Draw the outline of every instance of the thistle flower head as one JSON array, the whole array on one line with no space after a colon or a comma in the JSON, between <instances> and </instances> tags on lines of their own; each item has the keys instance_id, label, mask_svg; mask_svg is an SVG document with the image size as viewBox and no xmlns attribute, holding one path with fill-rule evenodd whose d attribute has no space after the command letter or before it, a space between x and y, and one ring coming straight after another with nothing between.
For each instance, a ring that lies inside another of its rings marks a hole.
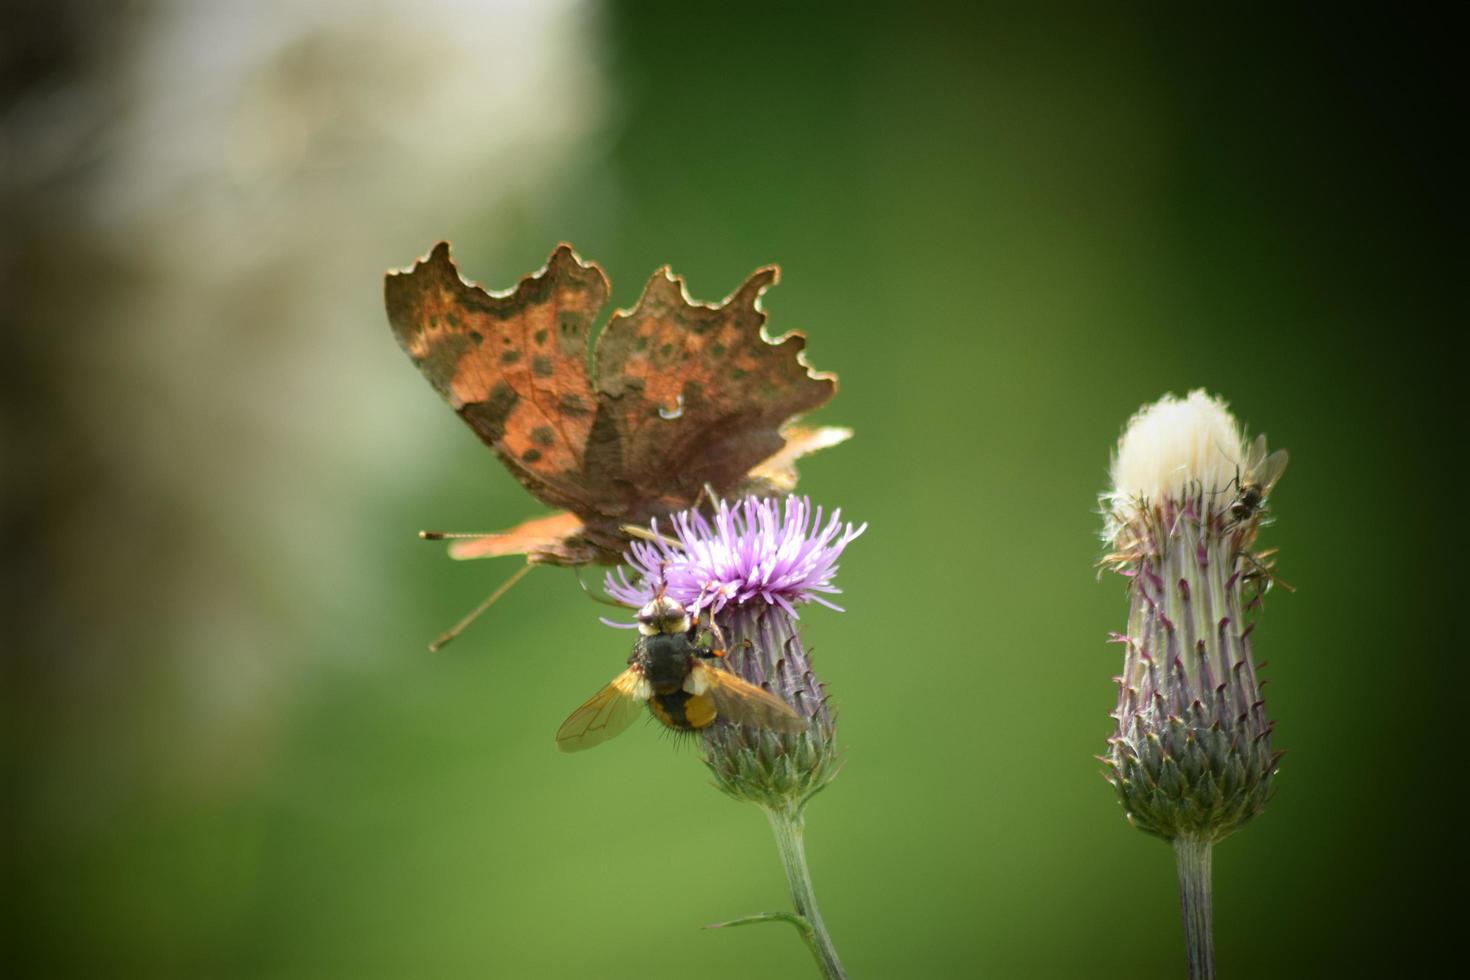
<instances>
[{"instance_id":1,"label":"thistle flower head","mask_svg":"<svg viewBox=\"0 0 1470 980\"><path fill-rule=\"evenodd\" d=\"M633 541L626 556L629 567L607 575L606 592L620 602L646 610L662 598L680 604L696 616L705 611L728 646L722 663L743 679L781 697L806 723L805 730L791 735L718 721L704 733L704 760L722 790L736 799L754 802L776 812L799 813L806 801L834 777L839 766L833 717L796 628L797 606L810 601L837 608L824 597L840 592L833 584L838 559L848 544L866 529L841 522L839 510L826 516L807 499L792 496L783 502L749 497L737 503L718 502L712 519L690 510L673 515L668 529L654 521L650 541Z\"/></svg>"},{"instance_id":2,"label":"thistle flower head","mask_svg":"<svg viewBox=\"0 0 1470 980\"><path fill-rule=\"evenodd\" d=\"M606 591L616 600L638 608L646 604L661 587L666 595L696 613L705 609L718 614L728 605L742 606L754 602L779 606L795 618L797 605L810 601L840 609L822 596L841 592L831 584L843 549L866 529L841 522L840 509L831 512L824 524L822 507L813 508L808 498L789 497L783 503L749 496L735 505L720 501L712 520L695 511L678 512L670 520L671 528L662 528L656 519L651 526L653 540L632 542L626 557L635 576L630 580L623 568L607 574Z\"/></svg>"},{"instance_id":3,"label":"thistle flower head","mask_svg":"<svg viewBox=\"0 0 1470 980\"><path fill-rule=\"evenodd\" d=\"M1222 401L1196 390L1183 400L1168 396L1141 410L1130 420L1112 462L1113 490L1103 495L1104 537L1114 549L1102 562L1129 577L1130 610L1127 631L1114 637L1126 647L1113 735L1105 763L1131 822L1168 840L1184 837L1218 841L1264 808L1278 756L1270 747L1271 724L1265 716L1245 613L1259 604L1273 578L1268 563L1251 549L1263 517L1265 499L1286 461L1284 452L1266 458L1264 437L1249 445Z\"/></svg>"}]
</instances>

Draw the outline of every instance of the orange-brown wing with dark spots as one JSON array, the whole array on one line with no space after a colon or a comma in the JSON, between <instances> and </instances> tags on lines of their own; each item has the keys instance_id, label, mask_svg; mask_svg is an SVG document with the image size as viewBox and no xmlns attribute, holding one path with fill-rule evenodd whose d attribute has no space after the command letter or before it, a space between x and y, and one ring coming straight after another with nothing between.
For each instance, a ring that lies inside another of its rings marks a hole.
<instances>
[{"instance_id":1,"label":"orange-brown wing with dark spots","mask_svg":"<svg viewBox=\"0 0 1470 980\"><path fill-rule=\"evenodd\" d=\"M795 332L773 341L762 335L766 317L758 302L761 293L778 278L775 267L761 268L718 307L691 302L682 281L663 268L653 275L634 309L616 313L598 339L594 360L599 398L616 422L617 439L589 445L588 465L617 467L632 484L639 505L683 506L693 502L706 482L724 494L740 488L749 470L781 453L786 443L781 431L788 421L825 403L836 391L835 377L811 371L800 357L806 339Z\"/></svg>"},{"instance_id":2,"label":"orange-brown wing with dark spots","mask_svg":"<svg viewBox=\"0 0 1470 980\"><path fill-rule=\"evenodd\" d=\"M433 386L534 494L544 502L582 513L596 512L596 500L606 489L588 480L584 457L598 406L585 363L593 321L607 301L608 283L598 266L583 263L567 245L558 247L543 270L526 278L506 294L492 294L461 278L451 259L448 243L441 243L409 270L388 274L385 284L386 309L396 338Z\"/></svg>"}]
</instances>

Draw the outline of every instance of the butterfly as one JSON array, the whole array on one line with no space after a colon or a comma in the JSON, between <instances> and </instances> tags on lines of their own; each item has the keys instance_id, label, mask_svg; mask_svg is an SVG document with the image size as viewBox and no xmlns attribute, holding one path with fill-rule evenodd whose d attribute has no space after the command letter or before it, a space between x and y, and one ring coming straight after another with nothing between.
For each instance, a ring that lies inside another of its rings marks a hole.
<instances>
[{"instance_id":1,"label":"butterfly","mask_svg":"<svg viewBox=\"0 0 1470 980\"><path fill-rule=\"evenodd\" d=\"M826 403L836 391L836 376L814 371L804 361L805 337L794 332L768 340L759 296L779 278L775 266L758 269L718 307L694 302L667 266L654 272L633 309L615 311L599 334L593 329L610 296L608 280L597 264L584 262L567 243L556 247L545 267L505 293L489 292L461 277L444 241L408 269L386 275L385 307L396 339L433 387L537 500L559 510L499 533L469 536L451 543L450 555L462 559L524 554L530 563L575 566L618 563L626 546L628 528L697 504L709 490L720 496L787 492L795 486L797 458L851 437L846 428L797 426L794 419Z\"/></svg>"}]
</instances>

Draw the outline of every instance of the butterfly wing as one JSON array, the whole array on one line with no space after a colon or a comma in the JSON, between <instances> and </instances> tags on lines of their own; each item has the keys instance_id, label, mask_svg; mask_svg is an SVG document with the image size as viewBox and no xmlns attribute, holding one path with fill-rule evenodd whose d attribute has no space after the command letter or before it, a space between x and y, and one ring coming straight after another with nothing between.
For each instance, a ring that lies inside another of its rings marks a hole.
<instances>
[{"instance_id":1,"label":"butterfly wing","mask_svg":"<svg viewBox=\"0 0 1470 980\"><path fill-rule=\"evenodd\" d=\"M548 516L527 521L507 531L453 541L447 549L451 558L462 560L496 557L519 554L533 555L536 561L560 565L579 565L597 561L597 554L582 539L584 524L576 515L569 512L560 512Z\"/></svg>"},{"instance_id":2,"label":"butterfly wing","mask_svg":"<svg viewBox=\"0 0 1470 980\"><path fill-rule=\"evenodd\" d=\"M760 294L778 279L775 267L759 269L733 294L717 307L691 302L681 280L664 268L653 274L634 309L615 313L598 339L594 356L598 396L616 423L618 442L589 446L588 464L615 466L636 490L635 508L689 506L706 483L723 495L739 489L750 470L781 453L788 443L781 430L795 417L826 403L836 391L835 377L811 371L801 357L806 338L794 332L772 341L762 333L766 317L759 304Z\"/></svg>"},{"instance_id":3,"label":"butterfly wing","mask_svg":"<svg viewBox=\"0 0 1470 980\"><path fill-rule=\"evenodd\" d=\"M770 692L747 682L730 672L702 662L696 663L685 686L691 693L708 695L714 703L718 715L732 722L768 729L785 734L795 734L805 729L805 722L792 707Z\"/></svg>"},{"instance_id":4,"label":"butterfly wing","mask_svg":"<svg viewBox=\"0 0 1470 980\"><path fill-rule=\"evenodd\" d=\"M649 685L635 668L631 666L575 711L563 722L556 735L557 747L564 752L580 751L601 744L626 730L636 718L649 696Z\"/></svg>"},{"instance_id":5,"label":"butterfly wing","mask_svg":"<svg viewBox=\"0 0 1470 980\"><path fill-rule=\"evenodd\" d=\"M781 450L756 466L749 472L740 493L750 492L762 495L790 493L795 489L798 477L795 464L799 458L822 449L837 445L852 437L853 431L849 428L825 426L815 428L797 425L786 425L780 432L786 443Z\"/></svg>"},{"instance_id":6,"label":"butterfly wing","mask_svg":"<svg viewBox=\"0 0 1470 980\"><path fill-rule=\"evenodd\" d=\"M448 243L441 243L409 270L389 274L385 281L386 308L395 336L431 384L528 489L544 503L586 514L597 495L584 476L584 455L596 415L596 400L586 366L587 347L593 321L607 300L608 283L598 266L584 264L566 244L557 248L543 270L522 280L514 290L494 295L462 279L451 259Z\"/></svg>"}]
</instances>

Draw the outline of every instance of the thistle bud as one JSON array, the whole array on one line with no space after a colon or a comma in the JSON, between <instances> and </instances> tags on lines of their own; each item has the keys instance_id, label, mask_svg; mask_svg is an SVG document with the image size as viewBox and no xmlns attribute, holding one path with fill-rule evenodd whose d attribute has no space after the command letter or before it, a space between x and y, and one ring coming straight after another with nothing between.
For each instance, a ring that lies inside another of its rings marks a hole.
<instances>
[{"instance_id":1,"label":"thistle bud","mask_svg":"<svg viewBox=\"0 0 1470 980\"><path fill-rule=\"evenodd\" d=\"M807 722L807 731L789 734L739 725L715 726L705 737L704 761L714 775L717 786L733 798L776 809L800 808L835 776L840 766L833 720L822 683L815 677L792 614L778 606L751 605L727 608L715 617L730 643L730 668L744 679L777 693Z\"/></svg>"},{"instance_id":2,"label":"thistle bud","mask_svg":"<svg viewBox=\"0 0 1470 980\"><path fill-rule=\"evenodd\" d=\"M1197 390L1182 400L1168 396L1138 412L1126 428L1112 463L1113 490L1103 497L1104 537L1111 549L1102 564L1129 578L1130 609L1126 632L1114 636L1125 648L1113 733L1104 763L1128 818L1137 828L1169 840L1209 844L1226 837L1262 811L1269 798L1279 755L1271 746L1272 725L1265 713L1247 613L1259 606L1274 579L1266 555L1254 550L1258 531L1266 518L1266 501L1287 460L1284 451L1267 457L1263 435L1248 446L1224 403Z\"/></svg>"}]
</instances>

